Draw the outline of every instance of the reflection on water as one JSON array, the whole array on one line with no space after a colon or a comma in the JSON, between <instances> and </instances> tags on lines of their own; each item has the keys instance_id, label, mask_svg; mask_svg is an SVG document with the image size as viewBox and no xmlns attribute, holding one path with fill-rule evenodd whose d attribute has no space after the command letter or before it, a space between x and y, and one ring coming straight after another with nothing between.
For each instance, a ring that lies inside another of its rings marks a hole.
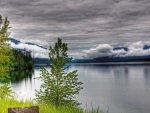
<instances>
[{"instance_id":1,"label":"reflection on water","mask_svg":"<svg viewBox=\"0 0 150 113\"><path fill-rule=\"evenodd\" d=\"M30 82L32 80L32 76L34 72L34 70L32 69L28 69L26 70L18 70L20 71L16 70L13 70L9 72L9 75L11 79L11 82L14 83L20 82L24 80L30 79Z\"/></svg>"},{"instance_id":2,"label":"reflection on water","mask_svg":"<svg viewBox=\"0 0 150 113\"><path fill-rule=\"evenodd\" d=\"M150 109L150 80L150 66L148 63L147 65L143 64L137 65L139 64L133 65L125 65L119 64L115 65L111 64L104 65L98 64L73 64L67 71L76 69L78 70L79 78L84 83L83 85L84 89L81 91L80 95L77 96L77 98L82 104L83 102L82 107L86 108L86 104L88 104L88 106L91 106L91 102L95 107L99 106L107 112L108 106L111 113L149 113Z\"/></svg>"},{"instance_id":3,"label":"reflection on water","mask_svg":"<svg viewBox=\"0 0 150 113\"><path fill-rule=\"evenodd\" d=\"M102 108L106 112L109 106L109 109L110 113L149 113L150 109L150 64L138 64L138 63L134 65L132 64L125 64L127 65L119 64L70 64L66 71L78 70L79 80L83 82L83 89L77 97L77 100L82 103L82 107L86 109L86 103L88 107L91 107L91 102L94 107L100 106L98 107ZM21 79L16 77L15 76L13 80L21 81L19 82L12 82L12 87L15 92L17 92L20 97L25 98L31 99L35 98L35 89L39 90L41 82L40 80L34 79L34 78L39 76L40 75L40 71L39 67L36 67L32 76L29 76L25 79ZM20 72L21 76L26 72ZM29 75L32 73L28 74Z\"/></svg>"},{"instance_id":4,"label":"reflection on water","mask_svg":"<svg viewBox=\"0 0 150 113\"><path fill-rule=\"evenodd\" d=\"M4 77L0 78L0 83L8 83L10 81L12 83L17 83L25 80L26 81L28 79L30 79L30 82L32 80L32 76L34 72L34 70L32 69L28 69L26 70L12 70L8 72L8 77Z\"/></svg>"}]
</instances>

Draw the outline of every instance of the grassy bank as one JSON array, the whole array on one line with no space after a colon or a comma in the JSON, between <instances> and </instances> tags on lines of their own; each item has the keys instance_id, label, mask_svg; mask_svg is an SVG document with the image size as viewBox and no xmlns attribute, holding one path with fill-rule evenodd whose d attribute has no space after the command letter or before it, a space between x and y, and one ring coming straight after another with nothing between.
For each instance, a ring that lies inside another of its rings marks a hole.
<instances>
[{"instance_id":1,"label":"grassy bank","mask_svg":"<svg viewBox=\"0 0 150 113\"><path fill-rule=\"evenodd\" d=\"M76 108L64 106L56 109L55 107L51 105L47 105L43 104L42 105L38 104L35 104L31 101L18 101L15 99L0 99L0 113L6 113L8 112L8 108L19 107L24 107L35 106L39 106L40 109L40 113L83 113L83 110L78 108Z\"/></svg>"},{"instance_id":2,"label":"grassy bank","mask_svg":"<svg viewBox=\"0 0 150 113\"><path fill-rule=\"evenodd\" d=\"M52 105L47 105L43 104L39 105L41 104L36 104L31 101L21 101L21 100L19 101L15 99L11 98L13 99L8 99L4 98L6 99L0 99L0 113L6 113L8 112L8 108L21 107L37 106L39 106L40 112L41 113L104 113L103 111L98 109L94 110L95 109L91 110L84 110L80 108L77 108L65 106L60 107L56 109L56 107Z\"/></svg>"}]
</instances>

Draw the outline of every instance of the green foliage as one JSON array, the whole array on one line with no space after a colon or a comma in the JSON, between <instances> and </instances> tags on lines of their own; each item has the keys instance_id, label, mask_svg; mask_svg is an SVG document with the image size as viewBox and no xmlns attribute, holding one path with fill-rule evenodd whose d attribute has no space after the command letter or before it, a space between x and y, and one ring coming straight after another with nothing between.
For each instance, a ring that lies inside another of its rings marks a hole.
<instances>
[{"instance_id":1,"label":"green foliage","mask_svg":"<svg viewBox=\"0 0 150 113\"><path fill-rule=\"evenodd\" d=\"M68 58L67 52L68 48L67 49L67 44L63 43L62 42L60 38L59 37L57 42L56 42L54 47L51 47L50 45L49 52L49 57L51 62L50 64L46 64L51 68L50 72L48 71L43 67L41 67L41 76L38 78L40 79L44 82L43 83L41 86L40 91L37 91L36 89L36 100L41 103L51 103L57 107L63 105L76 106L80 104L75 100L73 99L75 98L74 95L78 94L81 89L82 89L81 84L82 86L82 82L78 82L77 73L76 75L77 70L67 73L65 71L66 67L65 65L71 61L71 58Z\"/></svg>"},{"instance_id":2,"label":"green foliage","mask_svg":"<svg viewBox=\"0 0 150 113\"><path fill-rule=\"evenodd\" d=\"M7 71L9 68L10 61L10 57L11 49L9 43L8 44L9 39L8 37L10 33L6 31L10 28L9 25L9 21L7 20L7 16L4 20L0 14L0 74L1 78L3 76L7 76Z\"/></svg>"},{"instance_id":3,"label":"green foliage","mask_svg":"<svg viewBox=\"0 0 150 113\"><path fill-rule=\"evenodd\" d=\"M11 59L12 63L13 62L11 66L12 67L19 70L24 69L31 69L33 67L34 63L30 53L28 51L27 53L25 49L24 48L24 52L18 51L20 50L12 49L12 54L13 52L12 56L13 56Z\"/></svg>"},{"instance_id":4,"label":"green foliage","mask_svg":"<svg viewBox=\"0 0 150 113\"><path fill-rule=\"evenodd\" d=\"M13 94L11 87L7 84L3 84L5 85L0 86L0 99L8 98L13 97L14 92Z\"/></svg>"}]
</instances>

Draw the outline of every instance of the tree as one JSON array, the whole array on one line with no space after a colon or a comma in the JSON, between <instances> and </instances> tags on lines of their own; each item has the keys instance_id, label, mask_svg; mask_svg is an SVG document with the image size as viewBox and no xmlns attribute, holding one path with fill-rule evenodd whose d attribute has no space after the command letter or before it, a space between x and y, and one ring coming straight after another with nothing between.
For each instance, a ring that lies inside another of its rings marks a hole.
<instances>
[{"instance_id":1,"label":"tree","mask_svg":"<svg viewBox=\"0 0 150 113\"><path fill-rule=\"evenodd\" d=\"M10 57L11 47L10 49L10 44L8 43L9 39L10 32L6 31L10 28L9 26L9 22L7 18L7 16L4 20L0 14L0 74L1 78L3 76L7 76L7 70L9 69Z\"/></svg>"},{"instance_id":2,"label":"tree","mask_svg":"<svg viewBox=\"0 0 150 113\"><path fill-rule=\"evenodd\" d=\"M75 106L80 104L75 100L73 99L75 98L74 95L80 93L78 92L82 89L81 84L82 86L82 82L78 82L77 73L76 75L77 70L67 73L65 71L67 62L68 63L70 63L72 58L68 58L67 52L68 48L66 43L62 43L61 39L59 37L57 42L56 42L54 47L51 47L50 45L49 52L49 56L51 63L47 63L47 64L50 68L50 72L48 71L43 67L41 67L41 76L37 79L41 79L43 82L40 88L40 92L36 90L36 100L41 103L41 102L48 103L46 104L50 103L54 104L56 107L64 105L70 105Z\"/></svg>"}]
</instances>

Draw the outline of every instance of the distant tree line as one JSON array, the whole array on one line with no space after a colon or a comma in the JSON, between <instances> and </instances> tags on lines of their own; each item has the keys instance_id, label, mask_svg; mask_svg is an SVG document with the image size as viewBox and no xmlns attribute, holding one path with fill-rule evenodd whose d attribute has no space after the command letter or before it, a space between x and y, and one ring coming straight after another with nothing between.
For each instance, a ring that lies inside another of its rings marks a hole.
<instances>
[{"instance_id":1,"label":"distant tree line","mask_svg":"<svg viewBox=\"0 0 150 113\"><path fill-rule=\"evenodd\" d=\"M33 67L34 63L34 61L32 57L31 58L31 53L27 51L24 49L24 51L16 50L17 49L12 49L12 54L11 61L12 63L10 67L16 69L20 70L23 69L31 69Z\"/></svg>"}]
</instances>

